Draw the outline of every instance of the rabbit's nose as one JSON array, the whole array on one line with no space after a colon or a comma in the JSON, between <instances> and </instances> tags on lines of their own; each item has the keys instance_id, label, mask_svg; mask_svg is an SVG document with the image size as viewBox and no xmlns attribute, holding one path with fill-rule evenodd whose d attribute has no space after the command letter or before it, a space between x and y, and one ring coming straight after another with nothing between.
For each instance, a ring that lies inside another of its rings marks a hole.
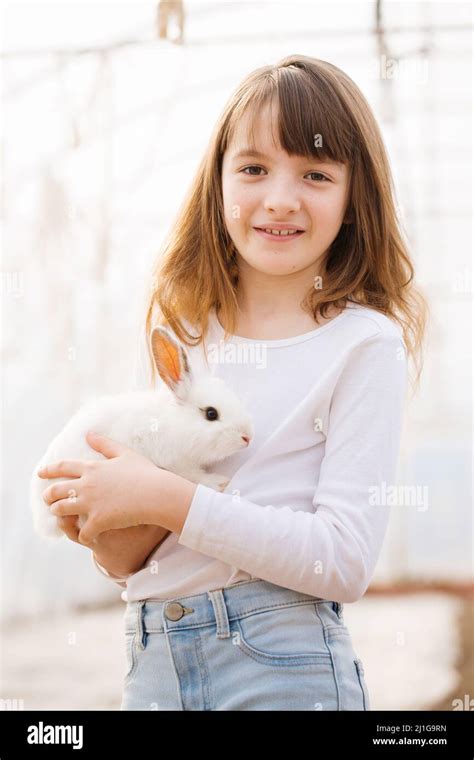
<instances>
[{"instance_id":1,"label":"rabbit's nose","mask_svg":"<svg viewBox=\"0 0 474 760\"><path fill-rule=\"evenodd\" d=\"M249 436L243 435L241 437L242 439L248 447L248 445L250 440Z\"/></svg>"}]
</instances>

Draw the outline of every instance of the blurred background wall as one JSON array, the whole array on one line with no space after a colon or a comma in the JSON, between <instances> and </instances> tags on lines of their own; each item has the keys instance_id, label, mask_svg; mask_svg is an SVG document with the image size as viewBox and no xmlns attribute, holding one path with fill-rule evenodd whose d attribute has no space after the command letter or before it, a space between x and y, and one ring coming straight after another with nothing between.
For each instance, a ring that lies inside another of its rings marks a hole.
<instances>
[{"instance_id":1,"label":"blurred background wall","mask_svg":"<svg viewBox=\"0 0 474 760\"><path fill-rule=\"evenodd\" d=\"M471 106L471 4L459 2L234 2L184 2L182 18L158 19L156 3L10 4L4 12L3 72L2 199L3 245L2 284L3 419L2 432L2 619L7 621L18 615L35 615L117 600L121 589L100 576L91 564L89 551L65 539L58 545L45 545L33 535L28 500L30 474L51 439L85 400L96 395L130 388L135 381L135 360L151 266L197 167L216 120L232 90L250 70L295 52L325 59L344 69L363 90L381 125L397 186L397 201L421 285L430 300L432 314L421 390L408 405L400 459L399 484L414 491L400 492L373 584L472 582L471 450L472 445Z\"/></svg>"}]
</instances>

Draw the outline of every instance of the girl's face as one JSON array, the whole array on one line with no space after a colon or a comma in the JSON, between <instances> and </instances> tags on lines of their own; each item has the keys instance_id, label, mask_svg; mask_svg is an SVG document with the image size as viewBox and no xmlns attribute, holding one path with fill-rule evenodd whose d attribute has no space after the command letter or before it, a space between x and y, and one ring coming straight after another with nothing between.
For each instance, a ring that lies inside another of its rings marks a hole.
<instances>
[{"instance_id":1,"label":"girl's face","mask_svg":"<svg viewBox=\"0 0 474 760\"><path fill-rule=\"evenodd\" d=\"M262 273L272 275L285 275L311 268L311 273L316 275L324 255L337 235L345 216L350 180L348 167L342 163L323 162L307 157L288 155L281 147L273 142L270 110L267 105L255 125L255 141L258 154L250 153L245 141L246 124L242 123L237 126L233 140L224 154L222 170L222 187L225 220L228 232L239 254L248 265ZM296 229L297 233L277 236L262 230L281 230L285 228ZM275 125L272 130L277 134Z\"/></svg>"}]
</instances>

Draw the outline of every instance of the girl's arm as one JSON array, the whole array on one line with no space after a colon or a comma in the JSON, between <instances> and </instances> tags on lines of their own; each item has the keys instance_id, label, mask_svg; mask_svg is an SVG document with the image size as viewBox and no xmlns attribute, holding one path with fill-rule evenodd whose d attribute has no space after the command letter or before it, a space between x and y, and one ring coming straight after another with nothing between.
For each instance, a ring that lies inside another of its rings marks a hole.
<instances>
[{"instance_id":1,"label":"girl's arm","mask_svg":"<svg viewBox=\"0 0 474 760\"><path fill-rule=\"evenodd\" d=\"M135 572L141 568L152 551L164 538L170 532L164 527L153 525L140 525L132 527L105 531L98 535L95 542L87 545L92 551L97 562L111 574L121 577L125 577ZM78 539L79 531L76 524L76 516L69 515L57 518L58 524L70 540L80 543Z\"/></svg>"},{"instance_id":2,"label":"girl's arm","mask_svg":"<svg viewBox=\"0 0 474 760\"><path fill-rule=\"evenodd\" d=\"M150 554L169 532L166 528L154 525L142 525L132 527L105 531L97 537L96 542L90 546L98 563L113 575L124 577L137 572L144 564Z\"/></svg>"}]
</instances>

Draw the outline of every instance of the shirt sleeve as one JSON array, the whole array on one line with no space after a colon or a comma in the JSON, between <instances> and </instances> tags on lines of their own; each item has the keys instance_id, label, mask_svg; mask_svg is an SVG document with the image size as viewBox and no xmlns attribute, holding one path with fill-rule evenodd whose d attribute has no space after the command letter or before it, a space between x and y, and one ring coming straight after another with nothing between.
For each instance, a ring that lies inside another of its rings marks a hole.
<instances>
[{"instance_id":1,"label":"shirt sleeve","mask_svg":"<svg viewBox=\"0 0 474 760\"><path fill-rule=\"evenodd\" d=\"M240 497L236 510L235 495L215 491L199 483L196 490L178 542L269 582L320 598L343 602L354 602L363 596L370 582L382 546L390 511L385 499L386 487L392 485L396 475L407 379L406 349L400 336L379 333L354 348L340 375L333 392L329 408L325 451L312 504L314 512L296 511L287 506L260 505Z\"/></svg>"},{"instance_id":2,"label":"shirt sleeve","mask_svg":"<svg viewBox=\"0 0 474 760\"><path fill-rule=\"evenodd\" d=\"M98 563L93 552L91 551L92 562L96 568L99 572L115 582L122 588L127 588L126 580L129 576L122 577L114 575L110 573L103 567Z\"/></svg>"}]
</instances>

